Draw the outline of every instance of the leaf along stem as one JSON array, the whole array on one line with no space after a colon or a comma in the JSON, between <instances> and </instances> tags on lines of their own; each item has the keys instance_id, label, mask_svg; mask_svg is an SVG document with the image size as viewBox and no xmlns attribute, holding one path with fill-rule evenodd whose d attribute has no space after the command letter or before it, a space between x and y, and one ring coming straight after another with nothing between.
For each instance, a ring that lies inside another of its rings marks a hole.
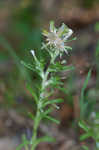
<instances>
[{"instance_id":1,"label":"leaf along stem","mask_svg":"<svg viewBox=\"0 0 99 150\"><path fill-rule=\"evenodd\" d=\"M49 65L46 71L44 72L46 73L43 72L44 75L42 80L41 87L41 91L38 101L37 106L37 110L36 115L34 121L33 131L33 135L31 141L31 146L32 144L31 149L31 150L35 150L35 149L37 145L37 135L38 129L40 122L43 118L43 116L46 117L44 115L40 115L43 114L43 108L42 110L43 106L43 101L45 97L46 86L45 88L46 84L46 82L48 78L49 72L49 66L51 65ZM52 56L54 57L52 59L51 57L50 64L54 63L55 60L57 56L56 54Z\"/></svg>"}]
</instances>

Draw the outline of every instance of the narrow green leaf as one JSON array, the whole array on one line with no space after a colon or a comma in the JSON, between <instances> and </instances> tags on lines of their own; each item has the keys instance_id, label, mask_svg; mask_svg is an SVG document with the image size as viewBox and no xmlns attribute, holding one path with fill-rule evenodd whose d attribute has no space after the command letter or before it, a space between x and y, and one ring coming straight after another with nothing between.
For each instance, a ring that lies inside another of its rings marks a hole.
<instances>
[{"instance_id":1,"label":"narrow green leaf","mask_svg":"<svg viewBox=\"0 0 99 150\"><path fill-rule=\"evenodd\" d=\"M83 86L81 92L80 103L80 107L81 111L80 116L83 117L84 107L84 93L87 86L90 78L91 76L91 71L90 69L86 78Z\"/></svg>"},{"instance_id":2,"label":"narrow green leaf","mask_svg":"<svg viewBox=\"0 0 99 150\"><path fill-rule=\"evenodd\" d=\"M45 106L57 103L62 103L64 101L61 99L53 99L55 100L50 100L44 103L43 105L45 108Z\"/></svg>"},{"instance_id":3,"label":"narrow green leaf","mask_svg":"<svg viewBox=\"0 0 99 150\"><path fill-rule=\"evenodd\" d=\"M55 28L54 23L54 21L50 21L50 31L53 32Z\"/></svg>"},{"instance_id":4,"label":"narrow green leaf","mask_svg":"<svg viewBox=\"0 0 99 150\"><path fill-rule=\"evenodd\" d=\"M28 112L28 117L32 119L33 121L34 119L34 115L30 112Z\"/></svg>"},{"instance_id":5,"label":"narrow green leaf","mask_svg":"<svg viewBox=\"0 0 99 150\"><path fill-rule=\"evenodd\" d=\"M37 105L38 101L38 98L35 92L34 90L33 92L33 89L28 83L27 86L26 86L29 91L32 95Z\"/></svg>"},{"instance_id":6,"label":"narrow green leaf","mask_svg":"<svg viewBox=\"0 0 99 150\"><path fill-rule=\"evenodd\" d=\"M44 112L44 116L48 115L49 114L53 111L53 108L49 108Z\"/></svg>"},{"instance_id":7,"label":"narrow green leaf","mask_svg":"<svg viewBox=\"0 0 99 150\"><path fill-rule=\"evenodd\" d=\"M72 50L72 47L68 46L66 46L64 47L68 50Z\"/></svg>"},{"instance_id":8,"label":"narrow green leaf","mask_svg":"<svg viewBox=\"0 0 99 150\"><path fill-rule=\"evenodd\" d=\"M93 133L89 132L87 133L86 133L80 136L80 139L81 141L86 139L92 136L92 134Z\"/></svg>"},{"instance_id":9,"label":"narrow green leaf","mask_svg":"<svg viewBox=\"0 0 99 150\"><path fill-rule=\"evenodd\" d=\"M58 36L61 37L63 36L65 28L65 25L63 23L61 27L59 27L58 32Z\"/></svg>"},{"instance_id":10,"label":"narrow green leaf","mask_svg":"<svg viewBox=\"0 0 99 150\"><path fill-rule=\"evenodd\" d=\"M48 32L45 30L43 30L42 33L44 36L48 36Z\"/></svg>"},{"instance_id":11,"label":"narrow green leaf","mask_svg":"<svg viewBox=\"0 0 99 150\"><path fill-rule=\"evenodd\" d=\"M69 90L65 88L61 87L58 87L58 89L66 94L69 94Z\"/></svg>"},{"instance_id":12,"label":"narrow green leaf","mask_svg":"<svg viewBox=\"0 0 99 150\"><path fill-rule=\"evenodd\" d=\"M49 119L47 120L52 120L50 121L57 123L55 124L60 124L60 121L53 118L54 117L48 116L46 114L45 118Z\"/></svg>"},{"instance_id":13,"label":"narrow green leaf","mask_svg":"<svg viewBox=\"0 0 99 150\"><path fill-rule=\"evenodd\" d=\"M43 136L45 137L40 137L42 138L37 139L36 144L37 145L42 142L53 142L57 141L53 138L49 136Z\"/></svg>"},{"instance_id":14,"label":"narrow green leaf","mask_svg":"<svg viewBox=\"0 0 99 150\"><path fill-rule=\"evenodd\" d=\"M53 72L66 71L70 71L75 69L75 67L71 65L65 66L61 65L63 64L57 63L55 64L50 66L49 71L49 72Z\"/></svg>"},{"instance_id":15,"label":"narrow green leaf","mask_svg":"<svg viewBox=\"0 0 99 150\"><path fill-rule=\"evenodd\" d=\"M76 68L74 66L70 65L66 66L63 66L63 70L68 71L74 70Z\"/></svg>"},{"instance_id":16,"label":"narrow green leaf","mask_svg":"<svg viewBox=\"0 0 99 150\"><path fill-rule=\"evenodd\" d=\"M21 65L22 64L27 68L31 70L36 73L42 78L44 77L43 70L43 66L37 59L36 62L35 66L34 66L30 64L28 64L23 61L21 61Z\"/></svg>"},{"instance_id":17,"label":"narrow green leaf","mask_svg":"<svg viewBox=\"0 0 99 150\"><path fill-rule=\"evenodd\" d=\"M52 104L53 107L59 110L61 108L55 104Z\"/></svg>"},{"instance_id":18,"label":"narrow green leaf","mask_svg":"<svg viewBox=\"0 0 99 150\"><path fill-rule=\"evenodd\" d=\"M55 91L52 91L46 94L48 95L44 98L47 100L44 101L48 100L48 97L52 96L54 92Z\"/></svg>"},{"instance_id":19,"label":"narrow green leaf","mask_svg":"<svg viewBox=\"0 0 99 150\"><path fill-rule=\"evenodd\" d=\"M25 66L27 68L33 71L35 71L35 70L31 64L27 64L23 61L21 61L21 64Z\"/></svg>"},{"instance_id":20,"label":"narrow green leaf","mask_svg":"<svg viewBox=\"0 0 99 150\"><path fill-rule=\"evenodd\" d=\"M82 92L85 91L86 88L88 84L89 80L91 76L91 70L89 70L88 74L84 83L82 90Z\"/></svg>"},{"instance_id":21,"label":"narrow green leaf","mask_svg":"<svg viewBox=\"0 0 99 150\"><path fill-rule=\"evenodd\" d=\"M79 121L79 126L87 132L88 132L90 128L86 125L84 121Z\"/></svg>"},{"instance_id":22,"label":"narrow green leaf","mask_svg":"<svg viewBox=\"0 0 99 150\"><path fill-rule=\"evenodd\" d=\"M77 37L75 37L69 40L66 40L66 42L70 42L74 40L77 40Z\"/></svg>"},{"instance_id":23,"label":"narrow green leaf","mask_svg":"<svg viewBox=\"0 0 99 150\"><path fill-rule=\"evenodd\" d=\"M82 144L82 148L85 150L89 150L89 148L87 146L83 145Z\"/></svg>"},{"instance_id":24,"label":"narrow green leaf","mask_svg":"<svg viewBox=\"0 0 99 150\"><path fill-rule=\"evenodd\" d=\"M23 147L26 147L24 146L29 144L29 141L25 141L25 142L19 145L16 149L17 150L22 150Z\"/></svg>"}]
</instances>

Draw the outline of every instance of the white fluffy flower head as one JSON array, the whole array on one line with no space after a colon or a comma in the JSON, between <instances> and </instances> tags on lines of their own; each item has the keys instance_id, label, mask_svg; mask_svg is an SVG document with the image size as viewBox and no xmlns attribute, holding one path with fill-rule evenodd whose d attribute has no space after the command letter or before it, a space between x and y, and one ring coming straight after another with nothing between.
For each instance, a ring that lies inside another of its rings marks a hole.
<instances>
[{"instance_id":1,"label":"white fluffy flower head","mask_svg":"<svg viewBox=\"0 0 99 150\"><path fill-rule=\"evenodd\" d=\"M50 21L50 32L48 32L45 30L43 31L43 35L46 36L47 40L46 38L47 42L47 45L53 46L54 48L60 52L60 53L65 52L67 53L67 49L71 47L65 46L65 43L72 34L74 32L70 29L63 23L61 27L57 29L54 25L54 24L53 20L51 23Z\"/></svg>"}]
</instances>

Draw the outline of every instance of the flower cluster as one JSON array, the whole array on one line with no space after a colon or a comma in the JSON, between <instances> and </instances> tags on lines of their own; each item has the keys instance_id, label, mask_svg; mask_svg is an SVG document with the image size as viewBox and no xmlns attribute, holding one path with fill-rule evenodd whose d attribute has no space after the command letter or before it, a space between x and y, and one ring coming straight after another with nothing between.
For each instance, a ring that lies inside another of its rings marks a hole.
<instances>
[{"instance_id":1,"label":"flower cluster","mask_svg":"<svg viewBox=\"0 0 99 150\"><path fill-rule=\"evenodd\" d=\"M67 49L71 49L71 47L67 46L65 46L65 42L67 42L68 38L72 35L73 31L70 29L63 23L62 26L57 29L54 25L54 23L52 20L50 23L50 32L48 32L45 30L43 31L43 35L47 37L46 41L47 39L47 45L53 46L54 49L53 50L57 49L55 50L59 51L59 53L65 52L68 53L67 50Z\"/></svg>"}]
</instances>

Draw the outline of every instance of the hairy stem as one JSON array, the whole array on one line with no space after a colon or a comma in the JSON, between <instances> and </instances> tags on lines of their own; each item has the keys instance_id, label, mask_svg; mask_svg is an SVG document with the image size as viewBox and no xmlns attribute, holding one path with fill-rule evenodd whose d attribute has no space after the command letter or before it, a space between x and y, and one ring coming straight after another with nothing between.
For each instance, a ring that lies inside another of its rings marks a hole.
<instances>
[{"instance_id":1,"label":"hairy stem","mask_svg":"<svg viewBox=\"0 0 99 150\"><path fill-rule=\"evenodd\" d=\"M45 83L47 79L48 75L48 71L46 71L46 73L44 75L41 86L41 91L38 102L37 106L37 110L34 122L33 133L32 142L31 143L32 145L31 150L35 150L35 149L37 145L36 144L37 138L37 134L39 125L42 118L41 116L42 110L42 101L44 98L44 89Z\"/></svg>"},{"instance_id":2,"label":"hairy stem","mask_svg":"<svg viewBox=\"0 0 99 150\"><path fill-rule=\"evenodd\" d=\"M35 150L36 146L37 132L40 121L41 120L40 113L39 109L37 109L36 117L35 117L33 131L33 135L31 144L32 144L31 150Z\"/></svg>"},{"instance_id":3,"label":"hairy stem","mask_svg":"<svg viewBox=\"0 0 99 150\"><path fill-rule=\"evenodd\" d=\"M43 104L42 99L43 101L45 96L44 93L45 95L45 90L46 82L48 78L49 72L49 65L45 73L43 71L44 76L43 74L43 77L41 85L41 91L38 102L37 106L37 110L34 122L33 130L33 134L31 142L32 147L31 145L31 150L35 150L35 149L37 145L37 135L38 129L40 122L42 119L41 115L42 111L42 106ZM54 55L52 59L50 61L50 65L52 62L53 64L55 60L57 56L57 55Z\"/></svg>"}]
</instances>

